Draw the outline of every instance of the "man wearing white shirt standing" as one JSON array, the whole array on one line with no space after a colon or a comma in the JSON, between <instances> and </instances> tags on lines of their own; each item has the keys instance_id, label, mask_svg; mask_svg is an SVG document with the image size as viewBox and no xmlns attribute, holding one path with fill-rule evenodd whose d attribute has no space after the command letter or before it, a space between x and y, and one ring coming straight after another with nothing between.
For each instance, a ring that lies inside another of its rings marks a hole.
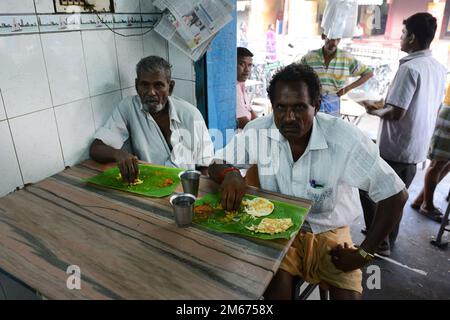
<instances>
[{"instance_id":1,"label":"man wearing white shirt standing","mask_svg":"<svg viewBox=\"0 0 450 320\"><path fill-rule=\"evenodd\" d=\"M209 168L210 177L221 184L222 196L221 204L227 210L237 210L246 191L246 184L235 165L257 165L259 180L262 188L288 195L309 199L314 203L305 223L264 295L268 299L291 299L293 277L298 275L308 282L326 284L332 299L360 299L362 291L362 274L360 270L371 259L378 245L400 219L407 195L401 180L379 155L376 145L355 126L335 117L318 112L321 100L320 80L315 72L307 65L291 64L278 72L272 79L268 91L273 108L273 114L253 120L222 150L216 152L215 161ZM358 248L353 247L349 225L360 214L357 210L359 199L350 191L352 187L367 190L371 198L379 203L372 230Z\"/></svg>"},{"instance_id":2,"label":"man wearing white shirt standing","mask_svg":"<svg viewBox=\"0 0 450 320\"><path fill-rule=\"evenodd\" d=\"M378 135L378 141L381 157L392 167L408 188L416 174L416 164L425 161L431 137L434 130L439 108L444 98L446 79L446 68L433 58L430 49L430 45L434 38L437 26L436 18L428 13L417 13L405 20L401 38L401 50L409 54L400 60L400 66L390 87L383 108L378 110L374 109L371 104L366 104L369 113L381 117L380 128ZM368 199L365 192L361 192L361 199L363 206L367 230L370 230L374 212L375 203ZM389 254L398 234L400 221L379 249L379 253Z\"/></svg>"},{"instance_id":3,"label":"man wearing white shirt standing","mask_svg":"<svg viewBox=\"0 0 450 320\"><path fill-rule=\"evenodd\" d=\"M214 150L210 136L201 114L197 108L185 101L171 96L175 83L171 78L171 65L161 57L155 56L149 56L141 60L136 67L137 78L135 84L138 95L125 98L114 111L104 126L97 131L89 152L93 159L99 162L116 162L125 182L132 183L139 177L138 159L155 164L192 169L197 165L202 166L208 166L212 159ZM122 149L123 145L127 140L131 140L132 154Z\"/></svg>"}]
</instances>

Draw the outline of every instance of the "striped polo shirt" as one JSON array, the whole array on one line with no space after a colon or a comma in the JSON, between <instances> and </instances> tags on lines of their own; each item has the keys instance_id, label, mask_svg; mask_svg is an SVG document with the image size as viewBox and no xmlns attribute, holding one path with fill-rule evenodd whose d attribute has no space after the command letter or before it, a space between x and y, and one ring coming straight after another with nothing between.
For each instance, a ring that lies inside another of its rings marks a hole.
<instances>
[{"instance_id":1,"label":"striped polo shirt","mask_svg":"<svg viewBox=\"0 0 450 320\"><path fill-rule=\"evenodd\" d=\"M345 86L346 82L349 77L360 77L373 70L371 68L363 64L349 53L337 48L335 57L331 60L328 69L325 65L325 61L322 48L319 49L310 51L300 61L300 63L308 65L313 68L319 77L322 87L322 94L331 93L336 93Z\"/></svg>"}]
</instances>

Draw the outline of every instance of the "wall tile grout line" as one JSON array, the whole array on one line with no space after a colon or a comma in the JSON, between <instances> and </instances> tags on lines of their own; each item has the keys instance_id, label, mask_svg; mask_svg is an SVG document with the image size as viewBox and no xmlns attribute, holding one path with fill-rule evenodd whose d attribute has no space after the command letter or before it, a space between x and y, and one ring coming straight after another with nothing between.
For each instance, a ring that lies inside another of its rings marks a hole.
<instances>
[{"instance_id":1,"label":"wall tile grout line","mask_svg":"<svg viewBox=\"0 0 450 320\"><path fill-rule=\"evenodd\" d=\"M94 135L95 133L95 127L96 127L95 123L95 119L94 112L93 108L91 95L92 95L90 83L88 75L88 71L86 61L86 54L84 46L83 32L80 32L81 44L83 55L84 66L86 74L86 80L88 88L89 94L89 98L88 96L90 106L92 119L93 123Z\"/></svg>"},{"instance_id":2,"label":"wall tile grout line","mask_svg":"<svg viewBox=\"0 0 450 320\"><path fill-rule=\"evenodd\" d=\"M116 40L117 35L113 33L114 45L116 56L116 63L118 74L119 85L121 97L122 100L124 98L123 93L122 87L121 84L121 79L119 63L118 53L117 44L117 38Z\"/></svg>"},{"instance_id":3,"label":"wall tile grout line","mask_svg":"<svg viewBox=\"0 0 450 320\"><path fill-rule=\"evenodd\" d=\"M62 158L64 165L66 163L62 146L62 144L57 121L56 114L53 97L52 90L50 83L50 79L48 70L47 61L44 50L44 46L42 40L42 35L39 27L39 37L41 48L42 53L44 61L45 70L48 84L48 87L50 92L50 96L53 112L54 119L56 127L58 139L59 144ZM36 12L36 8L35 6L35 10Z\"/></svg>"},{"instance_id":4,"label":"wall tile grout line","mask_svg":"<svg viewBox=\"0 0 450 320\"><path fill-rule=\"evenodd\" d=\"M10 134L11 140L13 146L16 159L20 174L22 182L22 186L23 185L25 184L21 166L19 160L16 147L13 136L11 127L10 122L7 115L2 91L0 90L0 97L2 101L6 117L6 121L8 125L8 129ZM19 186L14 187L17 188L21 186Z\"/></svg>"}]
</instances>

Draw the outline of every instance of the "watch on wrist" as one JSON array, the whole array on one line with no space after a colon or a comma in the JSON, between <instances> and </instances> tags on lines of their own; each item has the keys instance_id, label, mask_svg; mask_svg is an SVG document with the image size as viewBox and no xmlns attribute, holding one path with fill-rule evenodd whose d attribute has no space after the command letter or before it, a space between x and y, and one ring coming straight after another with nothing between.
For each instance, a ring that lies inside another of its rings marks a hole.
<instances>
[{"instance_id":1,"label":"watch on wrist","mask_svg":"<svg viewBox=\"0 0 450 320\"><path fill-rule=\"evenodd\" d=\"M374 257L374 255L365 251L365 250L360 247L358 249L358 253L362 256L365 261L367 262L371 261Z\"/></svg>"}]
</instances>

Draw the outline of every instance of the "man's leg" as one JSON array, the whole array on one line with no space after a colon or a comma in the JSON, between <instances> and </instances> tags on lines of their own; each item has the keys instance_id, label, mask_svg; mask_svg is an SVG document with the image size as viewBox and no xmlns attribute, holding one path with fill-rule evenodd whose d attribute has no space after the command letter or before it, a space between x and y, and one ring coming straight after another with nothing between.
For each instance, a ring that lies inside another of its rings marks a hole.
<instances>
[{"instance_id":1,"label":"man's leg","mask_svg":"<svg viewBox=\"0 0 450 320\"><path fill-rule=\"evenodd\" d=\"M376 203L371 200L366 191L360 190L359 191L361 204L363 209L364 218L367 232L369 230L375 214L376 208Z\"/></svg>"},{"instance_id":2,"label":"man's leg","mask_svg":"<svg viewBox=\"0 0 450 320\"><path fill-rule=\"evenodd\" d=\"M389 161L385 161L390 165L400 178L405 184L405 188L408 189L412 182L415 176L416 172L416 164L412 164L398 163ZM397 238L401 220L397 224L389 234L389 243L391 247L394 246L395 242Z\"/></svg>"},{"instance_id":3,"label":"man's leg","mask_svg":"<svg viewBox=\"0 0 450 320\"><path fill-rule=\"evenodd\" d=\"M294 278L291 274L286 271L279 269L275 276L273 278L269 285L264 294L264 300L292 300L293 281L293 277Z\"/></svg>"},{"instance_id":4,"label":"man's leg","mask_svg":"<svg viewBox=\"0 0 450 320\"><path fill-rule=\"evenodd\" d=\"M359 190L360 195L360 199L363 210L364 217L366 228L366 233L369 230L375 215L377 204L371 200L366 191ZM383 256L390 256L389 239L387 236L383 242L382 242L377 250L377 253Z\"/></svg>"},{"instance_id":5,"label":"man's leg","mask_svg":"<svg viewBox=\"0 0 450 320\"><path fill-rule=\"evenodd\" d=\"M431 164L427 170L425 177L423 197L422 208L427 211L433 211L435 208L433 201L434 199L434 193L437 185L447 174L450 168L450 162L446 161L442 161L432 160Z\"/></svg>"}]
</instances>

